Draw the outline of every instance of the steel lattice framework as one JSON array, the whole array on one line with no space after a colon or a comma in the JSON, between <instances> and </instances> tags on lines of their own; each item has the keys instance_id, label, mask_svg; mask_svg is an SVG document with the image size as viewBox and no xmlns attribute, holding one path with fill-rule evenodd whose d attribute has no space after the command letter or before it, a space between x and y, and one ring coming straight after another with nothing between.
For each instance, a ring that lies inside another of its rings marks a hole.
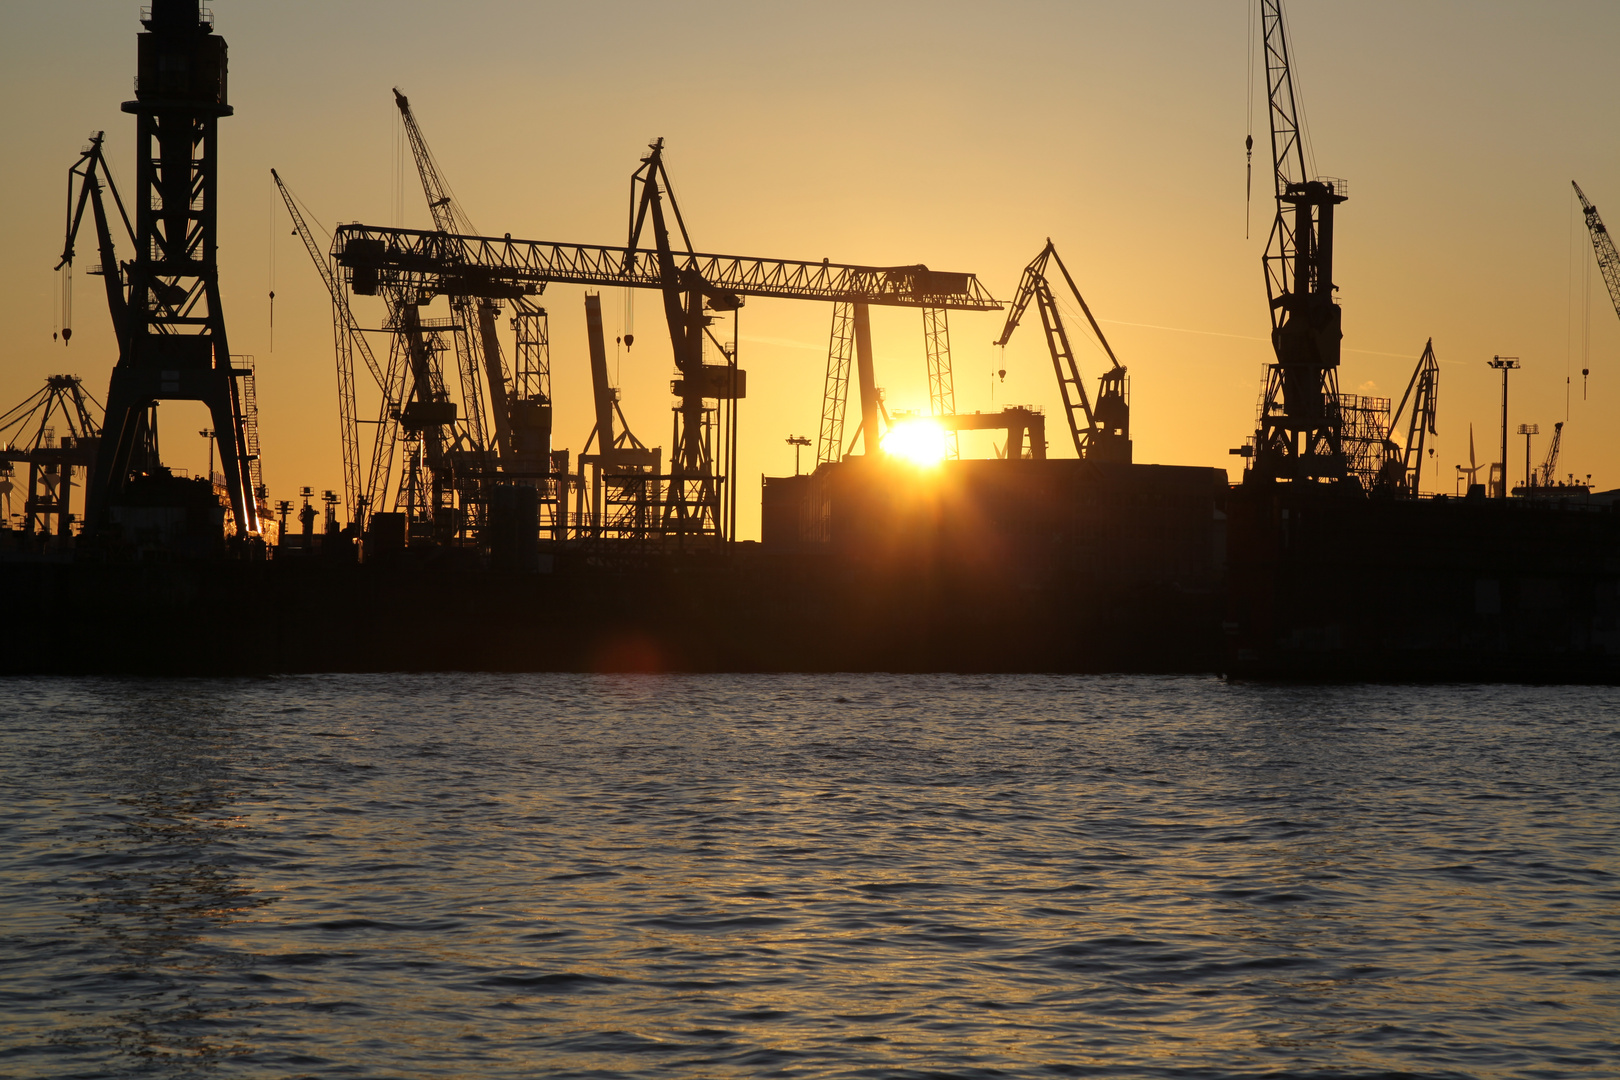
<instances>
[{"instance_id":1,"label":"steel lattice framework","mask_svg":"<svg viewBox=\"0 0 1620 1080\"><path fill-rule=\"evenodd\" d=\"M951 368L947 308L928 306L923 308L923 332L928 374L931 415L936 417L954 415L955 411L953 372ZM953 459L959 456L957 431L952 430L947 433L948 456Z\"/></svg>"},{"instance_id":2,"label":"steel lattice framework","mask_svg":"<svg viewBox=\"0 0 1620 1080\"><path fill-rule=\"evenodd\" d=\"M817 448L816 465L842 460L844 449L844 432L849 376L855 353L854 309L850 302L835 302L829 342L829 355L823 399L823 410Z\"/></svg>"}]
</instances>

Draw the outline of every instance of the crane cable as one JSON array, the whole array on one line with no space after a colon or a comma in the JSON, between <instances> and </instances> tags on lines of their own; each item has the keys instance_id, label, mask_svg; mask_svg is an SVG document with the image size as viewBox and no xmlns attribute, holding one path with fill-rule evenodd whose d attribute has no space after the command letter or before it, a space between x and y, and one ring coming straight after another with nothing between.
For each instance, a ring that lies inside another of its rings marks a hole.
<instances>
[{"instance_id":1,"label":"crane cable","mask_svg":"<svg viewBox=\"0 0 1620 1080\"><path fill-rule=\"evenodd\" d=\"M1254 39L1256 0L1251 0L1248 11L1248 24L1244 33L1248 41L1247 95L1246 108L1246 116L1247 132L1245 141L1246 163L1245 240L1250 239L1252 198L1253 105L1254 73Z\"/></svg>"},{"instance_id":2,"label":"crane cable","mask_svg":"<svg viewBox=\"0 0 1620 1080\"><path fill-rule=\"evenodd\" d=\"M270 191L270 200L268 224L269 235L268 268L269 336L269 352L274 353L274 313L276 262L276 241L277 229L275 220L277 203L279 196L273 181Z\"/></svg>"}]
</instances>

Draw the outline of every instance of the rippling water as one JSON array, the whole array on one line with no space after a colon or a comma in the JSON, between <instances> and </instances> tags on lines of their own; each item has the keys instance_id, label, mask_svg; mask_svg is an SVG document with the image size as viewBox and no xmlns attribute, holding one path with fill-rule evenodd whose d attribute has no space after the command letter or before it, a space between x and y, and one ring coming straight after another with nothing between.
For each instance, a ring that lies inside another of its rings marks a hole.
<instances>
[{"instance_id":1,"label":"rippling water","mask_svg":"<svg viewBox=\"0 0 1620 1080\"><path fill-rule=\"evenodd\" d=\"M13 680L5 684L0 746L0 1074L19 1077L1044 1076L1614 1076L1620 1069L1620 894L1615 853L1620 814L1620 691L1546 688L1261 688L1201 679L869 676L635 677L538 676L300 677L234 681Z\"/></svg>"}]
</instances>

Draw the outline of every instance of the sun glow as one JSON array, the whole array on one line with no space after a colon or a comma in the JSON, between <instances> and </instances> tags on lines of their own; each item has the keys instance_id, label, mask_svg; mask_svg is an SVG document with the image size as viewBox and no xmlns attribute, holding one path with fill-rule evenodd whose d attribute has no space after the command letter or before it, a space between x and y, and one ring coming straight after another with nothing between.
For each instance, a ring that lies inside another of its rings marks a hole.
<instances>
[{"instance_id":1,"label":"sun glow","mask_svg":"<svg viewBox=\"0 0 1620 1080\"><path fill-rule=\"evenodd\" d=\"M939 465L947 455L947 439L945 430L937 421L926 418L907 418L898 422L882 440L882 449L892 456L922 467L933 467Z\"/></svg>"}]
</instances>

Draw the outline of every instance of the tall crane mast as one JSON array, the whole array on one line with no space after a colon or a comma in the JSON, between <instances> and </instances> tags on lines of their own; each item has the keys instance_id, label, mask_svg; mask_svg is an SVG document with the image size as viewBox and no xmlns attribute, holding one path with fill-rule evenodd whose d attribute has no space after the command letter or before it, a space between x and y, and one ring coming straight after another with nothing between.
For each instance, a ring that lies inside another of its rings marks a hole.
<instances>
[{"instance_id":1,"label":"tall crane mast","mask_svg":"<svg viewBox=\"0 0 1620 1080\"><path fill-rule=\"evenodd\" d=\"M491 299L475 306L467 297L451 297L451 306L457 318L450 332L457 357L467 431L476 451L490 450L485 437L483 399L480 383L480 366L488 382L499 442L498 451L502 456L511 457L510 434L506 424L506 383L496 337L495 318L500 309ZM472 234L476 230L456 201L424 138L406 96L396 88L392 89L432 218L437 230L449 234ZM480 332L475 336L470 329L476 325Z\"/></svg>"},{"instance_id":2,"label":"tall crane mast","mask_svg":"<svg viewBox=\"0 0 1620 1080\"><path fill-rule=\"evenodd\" d=\"M1016 294L1009 305L1007 319L996 346L1006 346L1032 299L1039 310L1077 456L1089 460L1131 462L1127 368L1121 365L1049 237L1046 246L1025 269ZM1048 262L1054 262L1113 366L1100 377L1095 410L1088 396L1047 273Z\"/></svg>"},{"instance_id":3,"label":"tall crane mast","mask_svg":"<svg viewBox=\"0 0 1620 1080\"><path fill-rule=\"evenodd\" d=\"M1246 480L1342 480L1347 476L1338 390L1342 315L1333 295L1334 210L1347 196L1343 181L1325 178L1307 179L1305 149L1299 124L1281 0L1261 0L1262 42L1266 66L1277 213L1263 261L1271 315L1274 361L1268 367L1259 420Z\"/></svg>"},{"instance_id":4,"label":"tall crane mast","mask_svg":"<svg viewBox=\"0 0 1620 1080\"><path fill-rule=\"evenodd\" d=\"M1599 267L1618 315L1620 315L1620 253L1594 205L1588 200L1578 183L1572 181L1572 185L1581 203Z\"/></svg>"},{"instance_id":5,"label":"tall crane mast","mask_svg":"<svg viewBox=\"0 0 1620 1080\"><path fill-rule=\"evenodd\" d=\"M87 490L86 528L93 533L110 524L110 509L142 466L140 448L151 444L152 403L159 400L199 400L208 407L238 536L257 536L261 531L254 487L249 413L240 381L252 371L232 364L221 303L217 262L218 120L233 113L227 100L226 47L196 0L155 0L142 19L146 32L138 35L138 72L134 99L121 107L136 117L137 153L135 248L128 272L125 325L109 386L102 443Z\"/></svg>"}]
</instances>

